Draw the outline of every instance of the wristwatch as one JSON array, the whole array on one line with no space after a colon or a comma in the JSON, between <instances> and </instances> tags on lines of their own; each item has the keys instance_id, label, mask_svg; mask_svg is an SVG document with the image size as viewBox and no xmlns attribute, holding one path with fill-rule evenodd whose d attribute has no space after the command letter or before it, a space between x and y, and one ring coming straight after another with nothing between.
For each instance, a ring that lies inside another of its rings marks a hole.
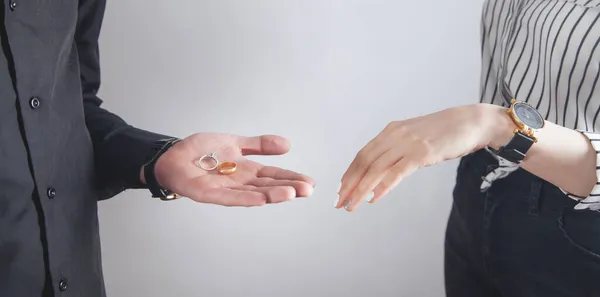
<instances>
[{"instance_id":1,"label":"wristwatch","mask_svg":"<svg viewBox=\"0 0 600 297\"><path fill-rule=\"evenodd\" d=\"M535 133L543 128L545 124L545 121L541 114L533 107L525 102L515 100L517 99L512 99L510 105L507 110L507 113L517 127L514 131L514 135L509 143L497 150L489 147L487 149L493 153L511 162L519 164L525 157L528 151L537 140Z\"/></svg>"},{"instance_id":2,"label":"wristwatch","mask_svg":"<svg viewBox=\"0 0 600 297\"><path fill-rule=\"evenodd\" d=\"M165 201L175 200L181 196L169 190L162 187L158 182L155 175L155 166L158 159L174 145L182 139L175 138L169 138L167 139L162 139L158 141L154 144L154 148L156 152L152 159L144 166L144 177L148 188L151 193L153 198L158 198Z\"/></svg>"}]
</instances>

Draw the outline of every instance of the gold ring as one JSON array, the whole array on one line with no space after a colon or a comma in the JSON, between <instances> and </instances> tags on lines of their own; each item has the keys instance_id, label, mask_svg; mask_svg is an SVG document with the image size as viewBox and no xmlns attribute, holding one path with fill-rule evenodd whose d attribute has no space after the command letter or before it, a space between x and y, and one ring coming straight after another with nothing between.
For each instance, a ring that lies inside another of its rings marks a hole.
<instances>
[{"instance_id":1,"label":"gold ring","mask_svg":"<svg viewBox=\"0 0 600 297\"><path fill-rule=\"evenodd\" d=\"M235 173L237 169L237 164L233 162L223 162L218 165L217 170L220 174L227 175Z\"/></svg>"}]
</instances>

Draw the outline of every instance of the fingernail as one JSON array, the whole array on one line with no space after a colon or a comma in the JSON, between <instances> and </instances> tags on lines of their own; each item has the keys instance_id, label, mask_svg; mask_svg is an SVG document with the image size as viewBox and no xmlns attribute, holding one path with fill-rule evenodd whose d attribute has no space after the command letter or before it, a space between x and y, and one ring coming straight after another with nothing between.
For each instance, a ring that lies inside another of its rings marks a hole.
<instances>
[{"instance_id":1,"label":"fingernail","mask_svg":"<svg viewBox=\"0 0 600 297\"><path fill-rule=\"evenodd\" d=\"M339 200L340 198L339 193L341 189L342 183L340 182L336 191L337 195L337 199L335 201L334 207L337 207L338 203L339 205Z\"/></svg>"},{"instance_id":2,"label":"fingernail","mask_svg":"<svg viewBox=\"0 0 600 297\"><path fill-rule=\"evenodd\" d=\"M350 211L350 206L352 202L350 199L344 206L344 209L348 211Z\"/></svg>"},{"instance_id":3,"label":"fingernail","mask_svg":"<svg viewBox=\"0 0 600 297\"><path fill-rule=\"evenodd\" d=\"M371 203L372 199L373 201L374 196L374 192L370 192L366 199L367 202Z\"/></svg>"}]
</instances>

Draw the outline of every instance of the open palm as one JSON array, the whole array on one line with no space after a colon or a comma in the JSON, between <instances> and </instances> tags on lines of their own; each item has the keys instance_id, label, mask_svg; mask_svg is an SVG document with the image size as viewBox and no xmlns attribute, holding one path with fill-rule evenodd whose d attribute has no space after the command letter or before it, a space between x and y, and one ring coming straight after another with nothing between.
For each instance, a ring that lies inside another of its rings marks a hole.
<instances>
[{"instance_id":1,"label":"open palm","mask_svg":"<svg viewBox=\"0 0 600 297\"><path fill-rule=\"evenodd\" d=\"M155 168L155 172L158 182L163 186L183 196L188 197L198 202L215 204L227 206L259 206L269 203L277 203L291 200L297 197L307 197L311 195L314 187L314 181L308 176L278 167L265 166L257 162L246 159L245 155L281 155L289 152L290 143L282 137L271 135L265 135L253 137L245 137L231 134L199 133L190 136L175 145L164 154L158 161ZM237 170L233 174L225 175L219 173L215 170L208 171L201 168L197 165L197 160L208 153L215 153L217 158L221 162L233 162L237 164Z\"/></svg>"}]
</instances>

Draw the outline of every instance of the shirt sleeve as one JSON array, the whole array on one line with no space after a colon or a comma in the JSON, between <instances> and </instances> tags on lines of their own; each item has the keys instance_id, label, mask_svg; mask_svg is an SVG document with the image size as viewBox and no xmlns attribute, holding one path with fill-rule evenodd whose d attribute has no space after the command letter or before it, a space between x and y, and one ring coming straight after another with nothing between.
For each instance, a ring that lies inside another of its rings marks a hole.
<instances>
[{"instance_id":1,"label":"shirt sleeve","mask_svg":"<svg viewBox=\"0 0 600 297\"><path fill-rule=\"evenodd\" d=\"M600 134L585 131L577 130L588 138L596 152L596 172L597 180L596 184L588 197L581 197L567 192L561 189L566 195L575 200L580 201L575 207L575 209L580 210L588 209L598 211L600 211L600 176L598 173L600 162Z\"/></svg>"},{"instance_id":2,"label":"shirt sleeve","mask_svg":"<svg viewBox=\"0 0 600 297\"><path fill-rule=\"evenodd\" d=\"M101 194L99 199L108 199L127 189L138 188L147 188L140 182L140 171L143 165L151 159L154 153L153 147L155 142L168 136L142 130L131 126L118 116L101 107L102 101L97 95L100 84L100 72L99 49L98 41L106 4L106 0L80 0L78 21L75 36L76 46L79 58L83 102L86 125L93 144L97 176Z\"/></svg>"}]
</instances>

